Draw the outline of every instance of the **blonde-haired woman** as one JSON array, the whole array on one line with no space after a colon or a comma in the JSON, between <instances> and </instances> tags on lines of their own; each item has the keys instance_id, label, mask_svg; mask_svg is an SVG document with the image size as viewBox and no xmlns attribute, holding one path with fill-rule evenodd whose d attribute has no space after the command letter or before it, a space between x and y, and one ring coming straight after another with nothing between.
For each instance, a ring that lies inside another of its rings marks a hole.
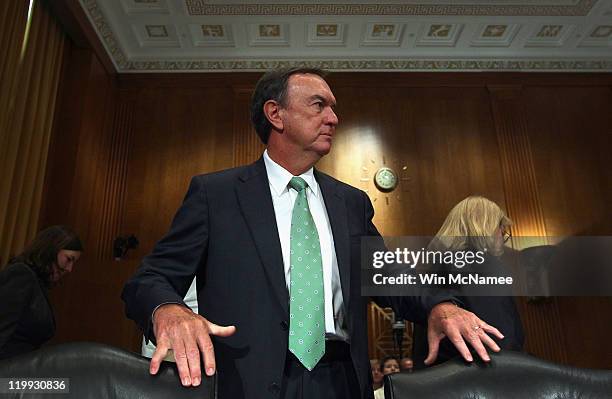
<instances>
[{"instance_id":1,"label":"blonde-haired woman","mask_svg":"<svg viewBox=\"0 0 612 399\"><path fill-rule=\"evenodd\" d=\"M502 210L496 203L481 196L469 196L455 205L449 213L441 227L427 249L457 251L471 249L486 251L493 256L500 256L503 252L503 245L509 236L509 229L512 223Z\"/></svg>"},{"instance_id":2,"label":"blonde-haired woman","mask_svg":"<svg viewBox=\"0 0 612 399\"><path fill-rule=\"evenodd\" d=\"M434 251L483 251L484 264L476 265L477 270L495 274L505 270L500 258L504 250L504 244L510 236L509 229L512 223L501 208L494 202L481 196L470 196L461 201L452 208L441 227L429 245L427 250ZM505 338L501 340L492 337L502 349L511 350L522 350L524 339L523 330L518 312L510 291L506 291L498 296L460 296L461 306L476 314L487 323L495 326L504 334ZM415 326L414 348L415 368L427 353L426 325L424 330ZM441 344L437 364L459 355L453 346L446 338Z\"/></svg>"}]
</instances>

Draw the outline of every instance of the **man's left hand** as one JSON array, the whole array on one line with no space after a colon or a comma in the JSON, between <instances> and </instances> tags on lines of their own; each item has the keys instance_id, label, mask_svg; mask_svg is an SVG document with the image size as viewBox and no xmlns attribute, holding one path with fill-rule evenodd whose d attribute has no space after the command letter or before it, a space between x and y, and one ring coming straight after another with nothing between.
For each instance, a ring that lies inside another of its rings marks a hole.
<instances>
[{"instance_id":1,"label":"man's left hand","mask_svg":"<svg viewBox=\"0 0 612 399\"><path fill-rule=\"evenodd\" d=\"M428 320L428 334L429 352L424 364L429 365L433 363L437 357L440 343L443 338L448 337L466 361L471 362L473 358L466 344L466 340L486 363L490 361L485 345L495 352L499 352L500 348L496 343L488 334L492 334L502 340L504 337L495 327L491 326L479 318L473 313L463 309L450 302L444 302L435 306L430 313Z\"/></svg>"}]
</instances>

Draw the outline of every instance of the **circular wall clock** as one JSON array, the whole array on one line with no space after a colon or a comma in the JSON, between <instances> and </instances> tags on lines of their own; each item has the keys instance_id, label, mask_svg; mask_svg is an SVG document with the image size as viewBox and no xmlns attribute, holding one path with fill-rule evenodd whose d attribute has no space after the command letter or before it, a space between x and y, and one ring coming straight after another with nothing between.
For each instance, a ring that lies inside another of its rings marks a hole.
<instances>
[{"instance_id":1,"label":"circular wall clock","mask_svg":"<svg viewBox=\"0 0 612 399\"><path fill-rule=\"evenodd\" d=\"M374 176L374 181L375 185L380 191L385 192L390 192L394 190L397 186L398 182L398 178L396 172L390 168L386 167L380 167Z\"/></svg>"}]
</instances>

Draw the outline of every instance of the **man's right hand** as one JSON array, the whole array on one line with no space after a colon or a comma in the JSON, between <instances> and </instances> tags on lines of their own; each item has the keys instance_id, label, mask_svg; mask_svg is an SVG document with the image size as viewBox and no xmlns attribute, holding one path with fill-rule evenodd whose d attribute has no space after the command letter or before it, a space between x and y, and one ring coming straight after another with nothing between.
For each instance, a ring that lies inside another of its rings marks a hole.
<instances>
[{"instance_id":1,"label":"man's right hand","mask_svg":"<svg viewBox=\"0 0 612 399\"><path fill-rule=\"evenodd\" d=\"M161 362L167 354L169 349L173 350L180 378L183 386L197 386L201 383L200 351L204 358L204 364L206 375L210 376L214 374L216 368L215 363L214 350L210 335L225 337L230 336L237 330L234 326L221 327L211 322L182 305L176 304L166 304L161 306L154 312L153 319L154 334L157 342L157 346L150 363L150 373L154 375L158 372Z\"/></svg>"}]
</instances>

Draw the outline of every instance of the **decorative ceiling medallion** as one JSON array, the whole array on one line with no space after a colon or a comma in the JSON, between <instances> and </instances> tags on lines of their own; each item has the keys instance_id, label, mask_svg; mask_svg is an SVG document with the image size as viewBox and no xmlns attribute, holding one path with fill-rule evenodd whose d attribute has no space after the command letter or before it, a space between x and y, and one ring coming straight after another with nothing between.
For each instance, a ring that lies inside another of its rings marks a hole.
<instances>
[{"instance_id":1,"label":"decorative ceiling medallion","mask_svg":"<svg viewBox=\"0 0 612 399\"><path fill-rule=\"evenodd\" d=\"M487 25L482 25L479 31L470 43L472 46L481 47L506 47L510 46L515 36L520 28L520 25L516 24L491 24Z\"/></svg>"},{"instance_id":2,"label":"decorative ceiling medallion","mask_svg":"<svg viewBox=\"0 0 612 399\"><path fill-rule=\"evenodd\" d=\"M306 46L346 46L345 24L337 23L306 23L307 35Z\"/></svg>"},{"instance_id":3,"label":"decorative ceiling medallion","mask_svg":"<svg viewBox=\"0 0 612 399\"><path fill-rule=\"evenodd\" d=\"M401 43L401 39L403 28L403 24L387 23L367 23L364 34L364 38L361 43L362 46L399 46Z\"/></svg>"},{"instance_id":4,"label":"decorative ceiling medallion","mask_svg":"<svg viewBox=\"0 0 612 399\"><path fill-rule=\"evenodd\" d=\"M560 47L564 45L571 34L575 30L575 25L552 25L544 24L546 25L537 26L532 31L525 43L525 47Z\"/></svg>"},{"instance_id":5,"label":"decorative ceiling medallion","mask_svg":"<svg viewBox=\"0 0 612 399\"><path fill-rule=\"evenodd\" d=\"M280 37L280 25L276 24L263 24L258 26L259 32L259 37L272 37L276 38Z\"/></svg>"},{"instance_id":6,"label":"decorative ceiling medallion","mask_svg":"<svg viewBox=\"0 0 612 399\"><path fill-rule=\"evenodd\" d=\"M483 38L499 38L503 37L503 36L506 31L508 27L507 25L486 25L486 26L482 35Z\"/></svg>"},{"instance_id":7,"label":"decorative ceiling medallion","mask_svg":"<svg viewBox=\"0 0 612 399\"><path fill-rule=\"evenodd\" d=\"M311 3L293 4L277 4L273 3L261 4L254 3L244 4L211 4L211 0L184 0L188 13L193 16L202 15L265 15L269 16L278 15L394 15L398 16L407 15L468 16L540 16L544 15L557 16L586 16L593 7L597 0L576 0L575 5L559 1L555 4L545 5L511 4L434 4L426 2L409 4L401 3L387 3L372 1L368 3L355 4L345 0L336 4L315 4Z\"/></svg>"},{"instance_id":8,"label":"decorative ceiling medallion","mask_svg":"<svg viewBox=\"0 0 612 399\"><path fill-rule=\"evenodd\" d=\"M170 25L152 24L148 25L140 25L132 25L132 30L141 48L153 47L158 48L180 47L180 42L174 26Z\"/></svg>"},{"instance_id":9,"label":"decorative ceiling medallion","mask_svg":"<svg viewBox=\"0 0 612 399\"><path fill-rule=\"evenodd\" d=\"M168 36L168 31L165 25L145 25L145 27L147 34L149 38L167 38Z\"/></svg>"},{"instance_id":10,"label":"decorative ceiling medallion","mask_svg":"<svg viewBox=\"0 0 612 399\"><path fill-rule=\"evenodd\" d=\"M338 25L336 24L316 24L316 37L337 37L338 35Z\"/></svg>"},{"instance_id":11,"label":"decorative ceiling medallion","mask_svg":"<svg viewBox=\"0 0 612 399\"><path fill-rule=\"evenodd\" d=\"M394 36L394 31L396 30L396 26L392 24L374 24L373 27L371 35L373 37L386 39L393 38Z\"/></svg>"},{"instance_id":12,"label":"decorative ceiling medallion","mask_svg":"<svg viewBox=\"0 0 612 399\"><path fill-rule=\"evenodd\" d=\"M563 25L543 25L539 30L537 34L536 35L537 38L547 38L547 39L560 37L559 36L563 27Z\"/></svg>"},{"instance_id":13,"label":"decorative ceiling medallion","mask_svg":"<svg viewBox=\"0 0 612 399\"><path fill-rule=\"evenodd\" d=\"M225 36L224 29L223 25L201 25L201 29L203 37L223 37Z\"/></svg>"},{"instance_id":14,"label":"decorative ceiling medallion","mask_svg":"<svg viewBox=\"0 0 612 399\"><path fill-rule=\"evenodd\" d=\"M602 26L597 26L589 36L589 37L594 38L608 38L612 37L612 25L600 25Z\"/></svg>"},{"instance_id":15,"label":"decorative ceiling medallion","mask_svg":"<svg viewBox=\"0 0 612 399\"><path fill-rule=\"evenodd\" d=\"M416 42L416 46L434 46L453 47L455 46L463 28L463 24L427 24L422 27L418 38Z\"/></svg>"},{"instance_id":16,"label":"decorative ceiling medallion","mask_svg":"<svg viewBox=\"0 0 612 399\"><path fill-rule=\"evenodd\" d=\"M447 24L432 24L429 28L427 35L428 37L438 39L438 38L443 39L445 39L449 37L451 32L451 29L453 25Z\"/></svg>"},{"instance_id":17,"label":"decorative ceiling medallion","mask_svg":"<svg viewBox=\"0 0 612 399\"><path fill-rule=\"evenodd\" d=\"M289 46L289 25L285 24L267 23L261 24L252 24L248 25L249 39L249 44L252 46Z\"/></svg>"},{"instance_id":18,"label":"decorative ceiling medallion","mask_svg":"<svg viewBox=\"0 0 612 399\"><path fill-rule=\"evenodd\" d=\"M591 28L586 38L580 43L579 47L612 47L612 25L599 25Z\"/></svg>"},{"instance_id":19,"label":"decorative ceiling medallion","mask_svg":"<svg viewBox=\"0 0 612 399\"><path fill-rule=\"evenodd\" d=\"M231 25L215 24L190 24L189 28L194 46L199 47L234 47L235 45L233 37L233 30Z\"/></svg>"}]
</instances>

